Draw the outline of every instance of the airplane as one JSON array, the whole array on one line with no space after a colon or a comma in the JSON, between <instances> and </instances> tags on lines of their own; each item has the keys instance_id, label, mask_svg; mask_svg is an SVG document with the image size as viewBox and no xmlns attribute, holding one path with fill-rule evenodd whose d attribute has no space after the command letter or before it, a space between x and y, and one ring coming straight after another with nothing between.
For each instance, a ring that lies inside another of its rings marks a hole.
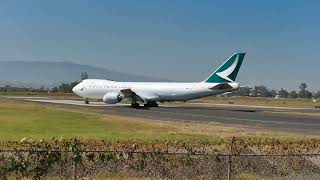
<instances>
[{"instance_id":1,"label":"airplane","mask_svg":"<svg viewBox=\"0 0 320 180\"><path fill-rule=\"evenodd\" d=\"M110 80L98 79L86 79L75 86L72 90L74 93L86 99L86 104L89 104L88 98L101 100L105 103L110 104L115 104L121 102L124 98L131 99L131 107L137 108L140 106L139 102L143 103L145 107L158 107L158 102L187 101L199 98L236 91L240 88L239 84L235 81L246 53L234 53L231 57L226 60L221 66L202 82L188 83L162 82L119 82Z\"/></svg>"}]
</instances>

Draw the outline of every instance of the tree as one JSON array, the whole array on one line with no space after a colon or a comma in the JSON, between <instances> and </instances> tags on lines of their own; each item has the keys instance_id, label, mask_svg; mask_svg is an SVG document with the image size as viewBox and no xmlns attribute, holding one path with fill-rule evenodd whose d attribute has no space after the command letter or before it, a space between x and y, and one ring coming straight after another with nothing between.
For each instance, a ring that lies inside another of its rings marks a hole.
<instances>
[{"instance_id":1,"label":"tree","mask_svg":"<svg viewBox=\"0 0 320 180\"><path fill-rule=\"evenodd\" d=\"M316 92L313 96L313 98L320 98L320 91Z\"/></svg>"},{"instance_id":2,"label":"tree","mask_svg":"<svg viewBox=\"0 0 320 180\"><path fill-rule=\"evenodd\" d=\"M313 94L312 96L312 92L311 92L307 90L306 90L305 94L305 98L312 98Z\"/></svg>"},{"instance_id":3,"label":"tree","mask_svg":"<svg viewBox=\"0 0 320 180\"><path fill-rule=\"evenodd\" d=\"M299 85L299 89L304 90L307 88L307 84L306 83L302 83Z\"/></svg>"},{"instance_id":4,"label":"tree","mask_svg":"<svg viewBox=\"0 0 320 180\"><path fill-rule=\"evenodd\" d=\"M250 94L251 96L256 97L258 96L258 93L256 85L252 90L251 88Z\"/></svg>"},{"instance_id":5,"label":"tree","mask_svg":"<svg viewBox=\"0 0 320 180\"><path fill-rule=\"evenodd\" d=\"M298 97L301 98L306 98L307 96L306 90L307 86L307 84L305 83L301 83L299 86L300 92L299 90Z\"/></svg>"},{"instance_id":6,"label":"tree","mask_svg":"<svg viewBox=\"0 0 320 180\"><path fill-rule=\"evenodd\" d=\"M88 79L88 75L87 72L82 72L81 75L81 80L83 80Z\"/></svg>"},{"instance_id":7,"label":"tree","mask_svg":"<svg viewBox=\"0 0 320 180\"><path fill-rule=\"evenodd\" d=\"M268 97L276 97L277 93L275 90L270 90L272 91L268 91Z\"/></svg>"},{"instance_id":8,"label":"tree","mask_svg":"<svg viewBox=\"0 0 320 180\"><path fill-rule=\"evenodd\" d=\"M58 92L59 88L58 90L58 87L53 87L55 88L52 88L51 92L55 93Z\"/></svg>"},{"instance_id":9,"label":"tree","mask_svg":"<svg viewBox=\"0 0 320 180\"><path fill-rule=\"evenodd\" d=\"M279 96L283 98L288 98L289 94L288 91L287 91L282 88L281 89L279 92Z\"/></svg>"},{"instance_id":10,"label":"tree","mask_svg":"<svg viewBox=\"0 0 320 180\"><path fill-rule=\"evenodd\" d=\"M262 97L267 97L268 95L268 89L264 86L256 86L255 89L255 94L256 92L255 96Z\"/></svg>"},{"instance_id":11,"label":"tree","mask_svg":"<svg viewBox=\"0 0 320 180\"><path fill-rule=\"evenodd\" d=\"M295 91L291 91L288 96L290 97L288 98L297 98L298 96L297 92Z\"/></svg>"},{"instance_id":12,"label":"tree","mask_svg":"<svg viewBox=\"0 0 320 180\"><path fill-rule=\"evenodd\" d=\"M79 82L73 82L69 83L63 83L59 86L58 87L58 92L68 93L72 93L72 88L76 86Z\"/></svg>"},{"instance_id":13,"label":"tree","mask_svg":"<svg viewBox=\"0 0 320 180\"><path fill-rule=\"evenodd\" d=\"M41 86L39 90L39 92L45 92L45 87L43 86Z\"/></svg>"},{"instance_id":14,"label":"tree","mask_svg":"<svg viewBox=\"0 0 320 180\"><path fill-rule=\"evenodd\" d=\"M237 91L237 95L242 96L249 96L250 94L250 88L248 87L240 87L238 93Z\"/></svg>"}]
</instances>

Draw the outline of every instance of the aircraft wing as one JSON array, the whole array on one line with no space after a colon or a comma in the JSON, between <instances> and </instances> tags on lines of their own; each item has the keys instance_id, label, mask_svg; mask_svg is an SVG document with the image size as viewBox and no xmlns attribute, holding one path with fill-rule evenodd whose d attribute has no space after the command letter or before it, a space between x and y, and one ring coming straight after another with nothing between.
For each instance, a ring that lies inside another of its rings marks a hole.
<instances>
[{"instance_id":1,"label":"aircraft wing","mask_svg":"<svg viewBox=\"0 0 320 180\"><path fill-rule=\"evenodd\" d=\"M120 91L124 96L126 98L133 98L140 101L144 101L142 98L133 91L130 89L124 89Z\"/></svg>"},{"instance_id":2,"label":"aircraft wing","mask_svg":"<svg viewBox=\"0 0 320 180\"><path fill-rule=\"evenodd\" d=\"M120 91L124 96L126 98L133 98L140 101L144 102L146 100L151 100L157 98L157 96L141 91L134 91L131 89L124 89Z\"/></svg>"}]
</instances>

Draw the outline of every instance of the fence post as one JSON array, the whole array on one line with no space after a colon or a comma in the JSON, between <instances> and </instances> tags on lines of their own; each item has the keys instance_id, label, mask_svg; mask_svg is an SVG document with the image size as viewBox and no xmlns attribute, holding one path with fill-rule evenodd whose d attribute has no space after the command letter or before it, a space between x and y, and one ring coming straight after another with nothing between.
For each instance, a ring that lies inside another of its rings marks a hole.
<instances>
[{"instance_id":1,"label":"fence post","mask_svg":"<svg viewBox=\"0 0 320 180\"><path fill-rule=\"evenodd\" d=\"M76 180L77 180L77 176L76 171L77 170L76 163L77 165L76 161L73 161L73 178L71 179Z\"/></svg>"},{"instance_id":2,"label":"fence post","mask_svg":"<svg viewBox=\"0 0 320 180\"><path fill-rule=\"evenodd\" d=\"M230 180L231 178L231 163L232 163L231 159L232 155L233 151L232 153L233 145L235 137L232 137L231 143L229 148L228 161L228 175L227 179Z\"/></svg>"},{"instance_id":3,"label":"fence post","mask_svg":"<svg viewBox=\"0 0 320 180\"><path fill-rule=\"evenodd\" d=\"M64 163L63 158L62 152L60 152L61 154L60 158L61 164L60 172L60 176L63 177L64 168L64 164L63 161Z\"/></svg>"}]
</instances>

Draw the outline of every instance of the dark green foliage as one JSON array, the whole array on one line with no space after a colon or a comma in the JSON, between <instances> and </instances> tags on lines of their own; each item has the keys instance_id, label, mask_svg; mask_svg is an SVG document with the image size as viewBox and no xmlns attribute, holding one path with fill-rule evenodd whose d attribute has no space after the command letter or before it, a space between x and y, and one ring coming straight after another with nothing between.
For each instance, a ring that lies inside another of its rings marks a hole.
<instances>
[{"instance_id":1,"label":"dark green foliage","mask_svg":"<svg viewBox=\"0 0 320 180\"><path fill-rule=\"evenodd\" d=\"M312 98L312 93L310 91L306 90L308 86L307 85L306 83L301 83L299 86L300 92L299 90L298 97L301 98Z\"/></svg>"},{"instance_id":2,"label":"dark green foliage","mask_svg":"<svg viewBox=\"0 0 320 180\"><path fill-rule=\"evenodd\" d=\"M288 98L289 95L288 91L287 91L282 88L281 89L278 94L279 94L280 97L284 98Z\"/></svg>"},{"instance_id":3,"label":"dark green foliage","mask_svg":"<svg viewBox=\"0 0 320 180\"><path fill-rule=\"evenodd\" d=\"M0 87L0 92L36 92L45 93L50 92L55 93L59 92L60 93L72 93L72 88L78 84L79 82L75 81L77 82L65 83L63 83L60 85L56 87L54 87L50 90L47 88L46 88L43 86L39 88L35 88L19 87L14 87L7 85L9 86Z\"/></svg>"},{"instance_id":4,"label":"dark green foliage","mask_svg":"<svg viewBox=\"0 0 320 180\"><path fill-rule=\"evenodd\" d=\"M0 87L0 92L47 92L50 90L48 89L47 89L44 87L43 86L39 88L35 88L19 87L14 87L7 85L8 86Z\"/></svg>"},{"instance_id":5,"label":"dark green foliage","mask_svg":"<svg viewBox=\"0 0 320 180\"><path fill-rule=\"evenodd\" d=\"M297 98L298 96L297 92L295 91L291 91L288 96L290 98Z\"/></svg>"},{"instance_id":6,"label":"dark green foliage","mask_svg":"<svg viewBox=\"0 0 320 180\"><path fill-rule=\"evenodd\" d=\"M315 98L320 98L320 91L316 92L313 96Z\"/></svg>"},{"instance_id":7,"label":"dark green foliage","mask_svg":"<svg viewBox=\"0 0 320 180\"><path fill-rule=\"evenodd\" d=\"M56 89L58 89L58 92L67 93L72 93L72 88L78 84L80 82L72 82L70 83L64 83L57 87Z\"/></svg>"},{"instance_id":8,"label":"dark green foliage","mask_svg":"<svg viewBox=\"0 0 320 180\"><path fill-rule=\"evenodd\" d=\"M238 92L237 93L238 96L249 96L250 94L250 88L248 87L240 87Z\"/></svg>"}]
</instances>

